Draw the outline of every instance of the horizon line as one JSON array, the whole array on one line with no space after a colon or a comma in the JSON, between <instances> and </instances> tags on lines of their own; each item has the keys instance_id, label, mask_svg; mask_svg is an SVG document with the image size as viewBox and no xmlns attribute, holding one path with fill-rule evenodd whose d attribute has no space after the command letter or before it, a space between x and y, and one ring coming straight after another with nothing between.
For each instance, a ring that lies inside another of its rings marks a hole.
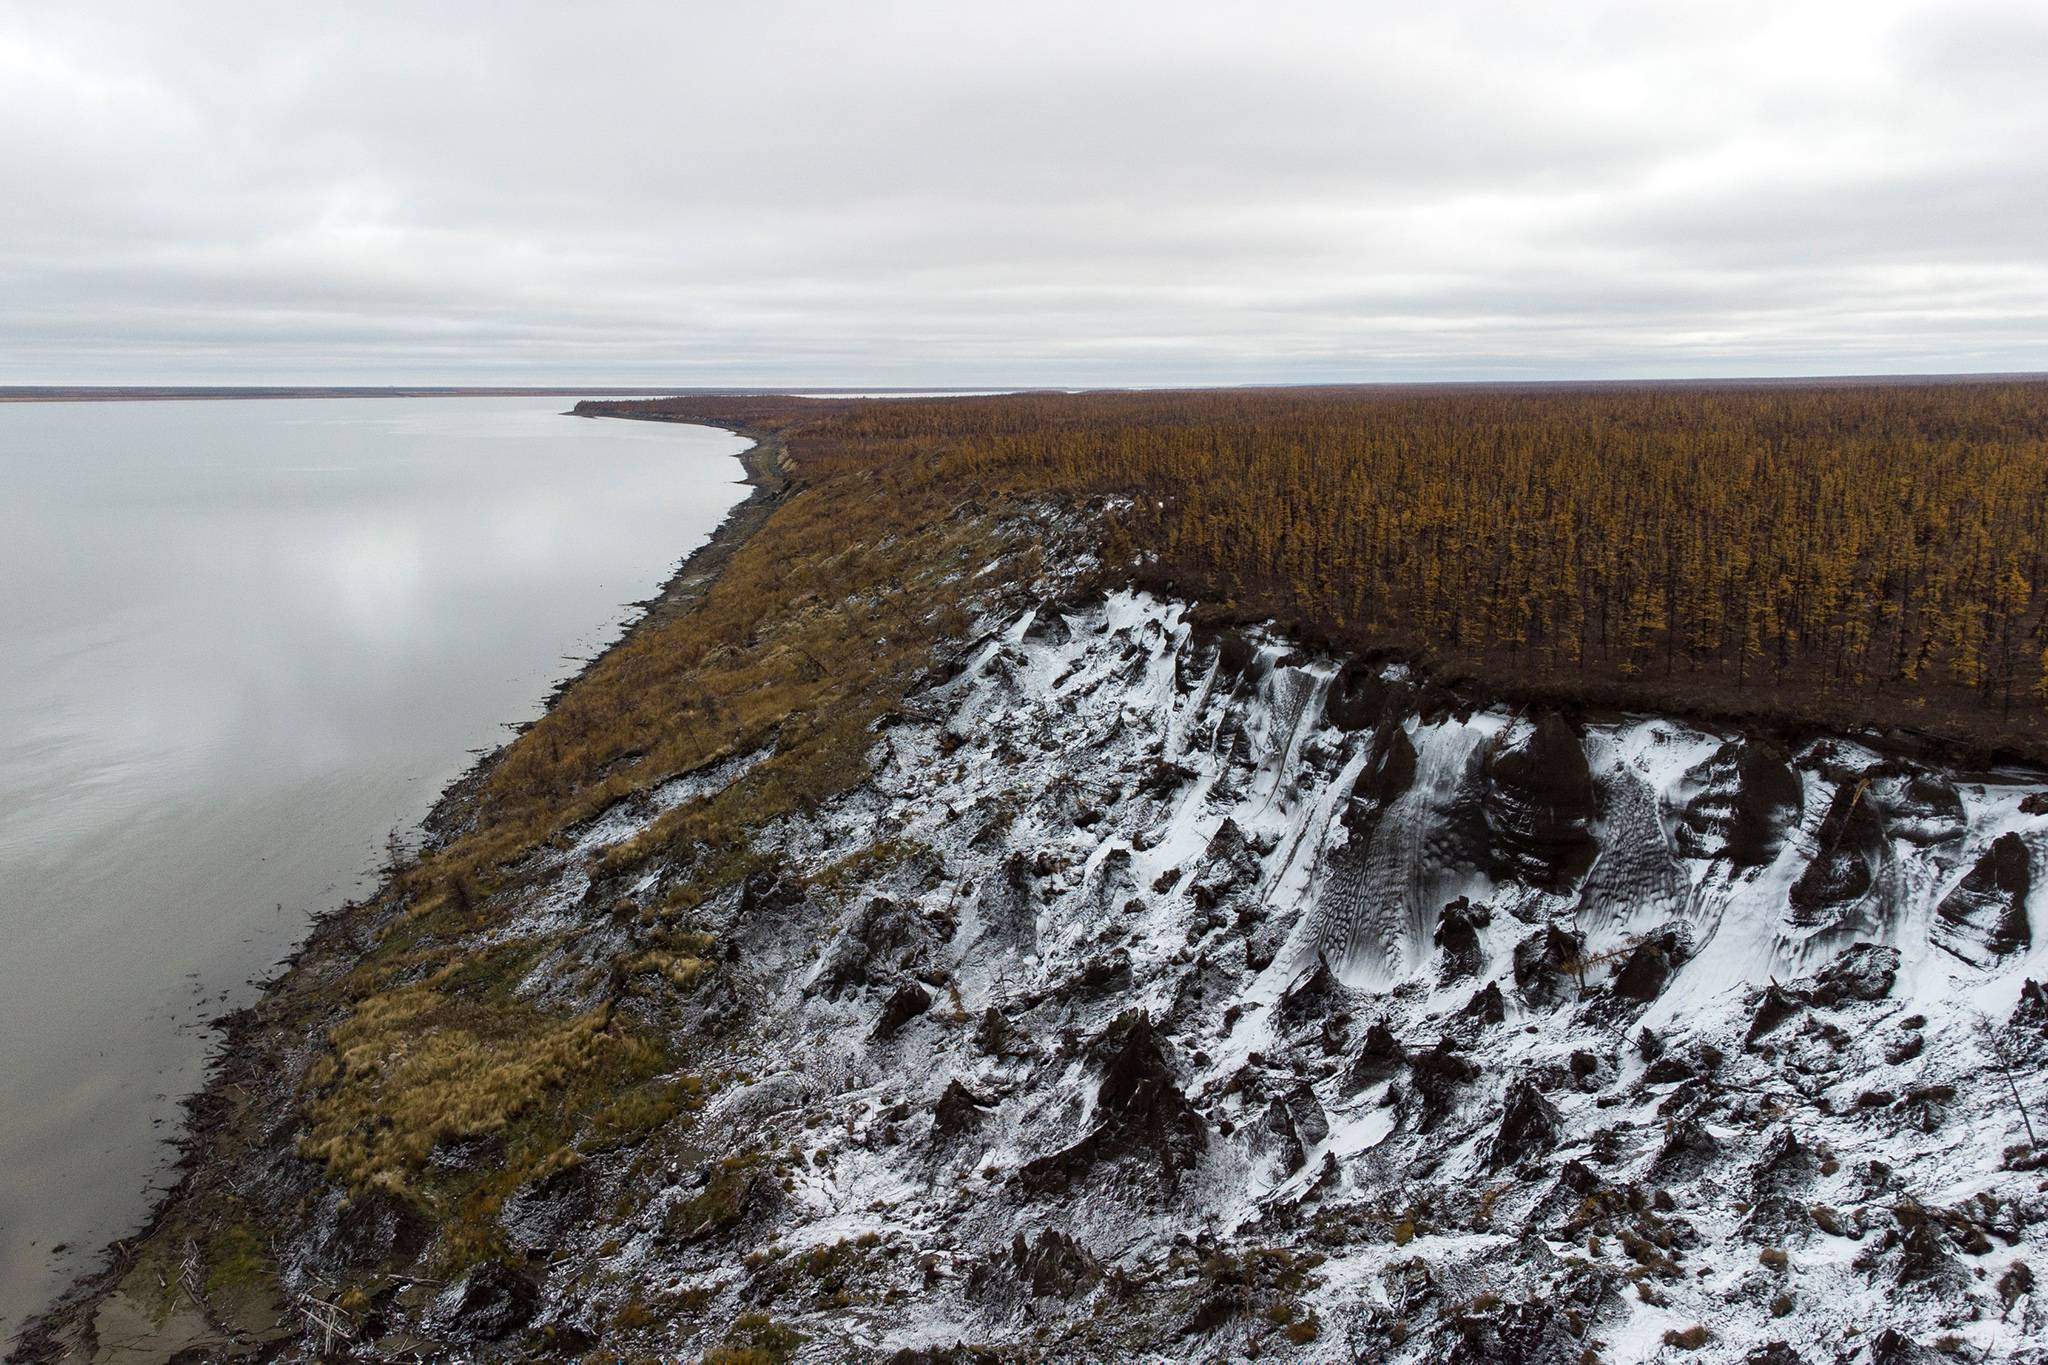
<instances>
[{"instance_id":1,"label":"horizon line","mask_svg":"<svg viewBox=\"0 0 2048 1365\"><path fill-rule=\"evenodd\" d=\"M1734 374L1722 376L1497 378L1474 379L1304 380L1075 384L990 382L978 384L738 383L664 385L659 383L464 384L438 383L337 384L333 383L74 383L0 384L0 402L234 398L361 397L558 396L564 397L878 395L995 396L1034 393L1188 392L1287 389L1322 390L1672 386L1927 383L2048 381L2048 370L1815 373L1807 375Z\"/></svg>"}]
</instances>

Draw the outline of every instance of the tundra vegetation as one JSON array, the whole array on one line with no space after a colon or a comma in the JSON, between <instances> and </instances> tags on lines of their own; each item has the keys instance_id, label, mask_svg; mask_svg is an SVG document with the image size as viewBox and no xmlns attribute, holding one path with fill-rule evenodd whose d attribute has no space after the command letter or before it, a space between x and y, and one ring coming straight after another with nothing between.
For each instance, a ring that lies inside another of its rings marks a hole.
<instances>
[{"instance_id":1,"label":"tundra vegetation","mask_svg":"<svg viewBox=\"0 0 2048 1365\"><path fill-rule=\"evenodd\" d=\"M1038 395L862 405L822 423L806 439L837 468L869 466L971 488L1121 498L1110 524L1116 557L1150 580L1358 651L1398 650L1446 671L1565 697L1613 698L1674 709L1927 727L1950 737L2039 748L2048 682L2048 382L2000 382L1399 388Z\"/></svg>"}]
</instances>

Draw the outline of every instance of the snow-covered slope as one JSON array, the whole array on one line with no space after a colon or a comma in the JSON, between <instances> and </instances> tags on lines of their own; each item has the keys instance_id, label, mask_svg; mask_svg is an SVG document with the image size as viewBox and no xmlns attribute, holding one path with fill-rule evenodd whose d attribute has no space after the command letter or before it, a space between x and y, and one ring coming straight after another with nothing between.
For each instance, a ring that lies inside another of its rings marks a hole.
<instances>
[{"instance_id":1,"label":"snow-covered slope","mask_svg":"<svg viewBox=\"0 0 2048 1365\"><path fill-rule=\"evenodd\" d=\"M533 1324L617 1344L622 1299L687 1298L715 1318L758 1308L805 1335L801 1355L829 1358L979 1345L1056 1358L1603 1359L1911 1360L1938 1346L1975 1358L2040 1358L2043 1322L2029 1269L2047 1205L2015 1095L2038 1099L2048 1008L2023 982L2048 977L2041 904L2048 790L2038 773L1943 773L1837 739L1782 753L1767 740L1640 716L1588 723L1457 704L1402 677L1296 653L1283 641L1195 632L1180 604L1127 593L1005 620L879 734L876 776L837 805L756 841L782 869L694 912L727 956L701 994L703 1029L743 1073L697 1116L695 1150L770 1154L775 1163L707 1223L679 1228L724 1178L717 1163L676 1164L651 1184L629 1154L594 1154L576 1171L578 1217L528 1198L507 1214L547 1264ZM591 903L593 859L671 801L609 815L561 858L553 913ZM547 958L525 989L568 998L604 944ZM437 1310L460 1336L460 1285ZM659 895L660 870L618 894ZM672 1324L641 1344L681 1349Z\"/></svg>"}]
</instances>

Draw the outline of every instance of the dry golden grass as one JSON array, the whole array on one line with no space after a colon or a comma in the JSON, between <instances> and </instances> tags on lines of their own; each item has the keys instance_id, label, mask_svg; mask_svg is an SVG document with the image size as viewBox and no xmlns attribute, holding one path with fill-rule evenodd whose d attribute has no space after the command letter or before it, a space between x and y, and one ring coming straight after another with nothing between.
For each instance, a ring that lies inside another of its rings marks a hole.
<instances>
[{"instance_id":1,"label":"dry golden grass","mask_svg":"<svg viewBox=\"0 0 2048 1365\"><path fill-rule=\"evenodd\" d=\"M929 478L885 489L857 471L809 478L799 466L795 486L691 610L650 620L586 672L487 772L460 838L431 852L385 887L382 937L345 976L315 993L340 1019L302 1085L303 1152L351 1187L391 1191L437 1214L443 1230L439 1256L452 1265L499 1252L496 1210L522 1183L691 1115L707 1091L697 1076L658 1080L688 1058L693 1044L649 1021L718 968L711 937L683 928L697 905L757 870L787 871L753 850L750 837L768 821L813 809L866 776L876 725L932 667L937 648L965 634L959 583L1001 554L1032 561L1036 547L999 531ZM767 749L767 755L725 791L673 811L604 859L597 875L624 874L659 856L670 868L667 890L632 914L637 943L607 966L638 999L631 1012L609 1006L573 1018L550 1014L521 998L516 986L559 939L474 947L522 896L544 849L616 800L727 757ZM488 1160L446 1169L430 1161L439 1146L497 1138Z\"/></svg>"},{"instance_id":2,"label":"dry golden grass","mask_svg":"<svg viewBox=\"0 0 2048 1365\"><path fill-rule=\"evenodd\" d=\"M628 972L655 972L678 989L687 990L693 987L711 970L712 964L703 958L687 955L664 949L652 949L636 955L629 959L625 967Z\"/></svg>"},{"instance_id":3,"label":"dry golden grass","mask_svg":"<svg viewBox=\"0 0 2048 1365\"><path fill-rule=\"evenodd\" d=\"M309 1130L301 1145L301 1155L320 1161L350 1186L411 1194L416 1174L439 1143L500 1133L548 1101L571 1103L600 1080L607 1086L635 1082L658 1069L662 1054L651 1044L612 1026L606 1010L567 1019L551 1019L527 1008L502 1005L488 1011L464 1006L424 986L413 986L369 997L330 1036L331 1052L317 1060L306 1077L313 1093L306 1109Z\"/></svg>"},{"instance_id":4,"label":"dry golden grass","mask_svg":"<svg viewBox=\"0 0 2048 1365\"><path fill-rule=\"evenodd\" d=\"M411 875L410 886L424 915L466 909L453 889L469 880L488 892L504 866L554 834L632 793L726 757L774 745L771 756L713 800L678 809L608 860L620 870L668 847L695 847L713 860L745 857L746 832L775 817L812 807L861 780L878 721L929 666L935 644L960 637L967 623L955 600L955 583L997 549L985 518L952 515L940 489L901 499L844 477L794 491L761 532L739 550L695 611L643 627L587 671L489 773L471 835Z\"/></svg>"}]
</instances>

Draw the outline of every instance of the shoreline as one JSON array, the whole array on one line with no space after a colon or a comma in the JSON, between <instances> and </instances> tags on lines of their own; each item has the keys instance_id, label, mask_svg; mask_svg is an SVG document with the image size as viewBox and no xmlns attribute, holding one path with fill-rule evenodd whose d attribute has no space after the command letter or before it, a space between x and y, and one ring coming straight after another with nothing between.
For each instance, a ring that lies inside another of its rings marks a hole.
<instances>
[{"instance_id":1,"label":"shoreline","mask_svg":"<svg viewBox=\"0 0 2048 1365\"><path fill-rule=\"evenodd\" d=\"M295 973L339 945L344 955L362 910L373 903L394 871L386 867L372 893L309 919L304 932L277 964L254 1001L204 1023L216 1041L201 1084L179 1103L184 1113L176 1133L164 1139L173 1154L158 1173L169 1180L150 1201L134 1231L101 1247L95 1266L80 1273L42 1310L25 1319L11 1340L0 1340L4 1362L52 1360L62 1351L60 1333L77 1326L119 1287L138 1251L192 1187L210 1138L221 1130L238 1105L250 1102L267 1060L264 1034L274 1023L269 1010L288 996ZM685 557L652 597L627 605L640 610L608 645L555 684L541 701L540 714L547 715L574 684L652 621L687 612L699 602L736 551L763 525L790 486L783 436L742 424L627 413L570 413L563 416L664 422L725 430L754 443L735 454L751 493L735 504L703 543ZM416 828L426 848L444 843L458 831L485 777L533 721L521 722L511 739L484 754L443 788Z\"/></svg>"},{"instance_id":2,"label":"shoreline","mask_svg":"<svg viewBox=\"0 0 2048 1365\"><path fill-rule=\"evenodd\" d=\"M567 397L604 402L624 402L685 398L786 397L817 395L829 398L859 397L863 395L969 397L1013 390L867 387L845 391L831 386L798 386L786 388L731 387L629 387L413 386L373 387L349 386L52 386L0 386L0 404L123 402L232 401L291 399L410 399L508 397L551 398ZM606 413L593 415L628 417L634 414Z\"/></svg>"},{"instance_id":3,"label":"shoreline","mask_svg":"<svg viewBox=\"0 0 2048 1365\"><path fill-rule=\"evenodd\" d=\"M625 400L645 396L651 390L637 389L519 388L439 388L425 387L369 388L324 387L148 389L111 388L100 392L89 387L50 387L38 389L0 389L0 404L127 402L229 401L332 399L409 399L519 397L542 398L572 397L605 400Z\"/></svg>"}]
</instances>

